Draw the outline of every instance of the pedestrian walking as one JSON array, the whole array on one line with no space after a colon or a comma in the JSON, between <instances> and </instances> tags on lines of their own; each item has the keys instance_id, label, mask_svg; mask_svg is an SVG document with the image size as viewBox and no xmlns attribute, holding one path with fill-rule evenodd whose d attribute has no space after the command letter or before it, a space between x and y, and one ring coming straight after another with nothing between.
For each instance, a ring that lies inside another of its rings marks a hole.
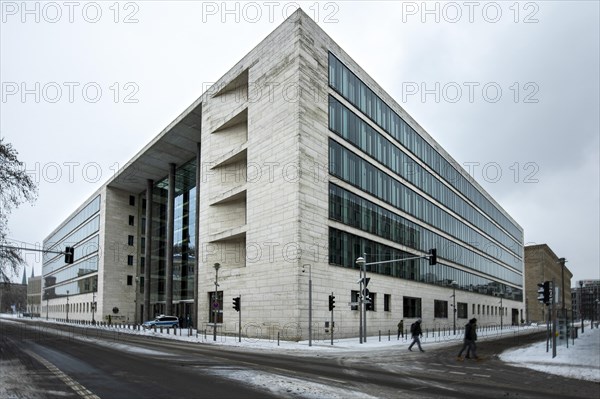
<instances>
[{"instance_id":1,"label":"pedestrian walking","mask_svg":"<svg viewBox=\"0 0 600 399\"><path fill-rule=\"evenodd\" d=\"M457 356L458 360L463 361L462 354L465 349L467 350L465 359L466 358L468 359L472 357L478 359L476 352L476 342L477 338L476 325L477 319L473 317L465 326L465 333L464 337L463 346Z\"/></svg>"},{"instance_id":2,"label":"pedestrian walking","mask_svg":"<svg viewBox=\"0 0 600 399\"><path fill-rule=\"evenodd\" d=\"M397 326L398 328L398 335L397 339L399 340L399 339L401 335L404 339L404 323L403 319L401 319Z\"/></svg>"},{"instance_id":3,"label":"pedestrian walking","mask_svg":"<svg viewBox=\"0 0 600 399\"><path fill-rule=\"evenodd\" d=\"M425 352L424 351L421 346L420 339L421 336L422 338L421 319L416 320L411 326L410 330L412 337L413 341L412 342L408 348L409 351L412 351L412 346L416 343L418 347L421 352Z\"/></svg>"}]
</instances>

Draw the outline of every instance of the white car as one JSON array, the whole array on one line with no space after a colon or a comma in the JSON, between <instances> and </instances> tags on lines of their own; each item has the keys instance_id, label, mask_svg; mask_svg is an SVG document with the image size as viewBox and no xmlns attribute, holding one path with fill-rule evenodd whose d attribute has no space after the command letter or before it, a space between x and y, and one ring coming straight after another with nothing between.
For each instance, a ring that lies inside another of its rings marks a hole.
<instances>
[{"instance_id":1,"label":"white car","mask_svg":"<svg viewBox=\"0 0 600 399\"><path fill-rule=\"evenodd\" d=\"M153 320L147 321L142 324L143 328L161 327L174 328L179 327L179 321L178 317L161 315Z\"/></svg>"}]
</instances>

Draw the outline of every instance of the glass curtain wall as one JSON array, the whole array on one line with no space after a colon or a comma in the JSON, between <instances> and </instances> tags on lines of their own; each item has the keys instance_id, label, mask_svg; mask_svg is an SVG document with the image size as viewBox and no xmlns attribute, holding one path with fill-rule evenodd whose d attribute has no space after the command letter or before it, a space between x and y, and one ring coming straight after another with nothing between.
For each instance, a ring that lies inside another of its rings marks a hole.
<instances>
[{"instance_id":1,"label":"glass curtain wall","mask_svg":"<svg viewBox=\"0 0 600 399\"><path fill-rule=\"evenodd\" d=\"M184 317L192 312L191 303L181 306L176 304L183 301L193 302L195 289L195 274L196 252L195 244L196 208L196 163L195 159L176 169L175 181L173 255L173 289L174 315ZM166 295L166 267L168 192L168 176L154 185L152 202L153 210L152 233L152 257L151 262L145 261L145 267L151 267L151 291L150 300L153 305L154 314L164 314Z\"/></svg>"}]
</instances>

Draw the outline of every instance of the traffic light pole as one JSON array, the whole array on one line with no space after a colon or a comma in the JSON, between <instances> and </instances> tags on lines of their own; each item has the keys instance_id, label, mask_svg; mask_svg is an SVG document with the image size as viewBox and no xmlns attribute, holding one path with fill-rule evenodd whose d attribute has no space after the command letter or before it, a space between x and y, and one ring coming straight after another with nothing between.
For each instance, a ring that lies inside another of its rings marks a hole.
<instances>
[{"instance_id":1,"label":"traffic light pole","mask_svg":"<svg viewBox=\"0 0 600 399\"><path fill-rule=\"evenodd\" d=\"M362 299L363 297L361 308L362 308L363 318L363 342L366 343L367 341L367 328L366 305L366 300L367 302L366 293L366 282L367 284L366 275L366 253L363 253L363 258L364 256L365 262L362 266L363 280L363 290L361 293Z\"/></svg>"},{"instance_id":2,"label":"traffic light pole","mask_svg":"<svg viewBox=\"0 0 600 399\"><path fill-rule=\"evenodd\" d=\"M27 251L36 252L49 253L63 255L67 255L67 252L63 251L54 251L41 249L27 248L19 247L4 245L0 245L0 247L10 249L22 250ZM68 247L66 248L71 248L69 247Z\"/></svg>"},{"instance_id":3,"label":"traffic light pole","mask_svg":"<svg viewBox=\"0 0 600 399\"><path fill-rule=\"evenodd\" d=\"M366 265L376 265L406 261L418 259L429 259L430 266L437 264L437 254L436 249L431 249L428 255L418 256L384 261L370 262L366 263L366 253L363 253L363 257L359 257L356 262L359 266L359 304L359 343L367 342L367 331L366 308L366 298L363 297L366 295Z\"/></svg>"},{"instance_id":4,"label":"traffic light pole","mask_svg":"<svg viewBox=\"0 0 600 399\"><path fill-rule=\"evenodd\" d=\"M553 349L552 354L552 358L555 358L557 350L556 349L556 327L557 321L555 308L556 300L555 284L554 279L553 279L551 283L552 287L550 288L552 289L551 294L551 306L550 311L552 319L552 343Z\"/></svg>"},{"instance_id":5,"label":"traffic light pole","mask_svg":"<svg viewBox=\"0 0 600 399\"><path fill-rule=\"evenodd\" d=\"M334 343L333 341L334 341L333 337L334 331L334 312L333 307L332 305L331 314L331 326L330 330L331 334L331 345L335 344ZM333 293L332 291L331 295L333 299L334 298Z\"/></svg>"},{"instance_id":6,"label":"traffic light pole","mask_svg":"<svg viewBox=\"0 0 600 399\"><path fill-rule=\"evenodd\" d=\"M363 290L362 267L362 264L360 267L361 267L359 273L360 278L359 283L359 293L358 297L359 309L359 343L362 344L363 342L363 313L362 308L363 300L362 296Z\"/></svg>"},{"instance_id":7,"label":"traffic light pole","mask_svg":"<svg viewBox=\"0 0 600 399\"><path fill-rule=\"evenodd\" d=\"M241 342L241 329L242 331L241 322L242 319L241 314L241 294L238 295L240 302L240 308L238 313L239 313L238 334L238 342Z\"/></svg>"}]
</instances>

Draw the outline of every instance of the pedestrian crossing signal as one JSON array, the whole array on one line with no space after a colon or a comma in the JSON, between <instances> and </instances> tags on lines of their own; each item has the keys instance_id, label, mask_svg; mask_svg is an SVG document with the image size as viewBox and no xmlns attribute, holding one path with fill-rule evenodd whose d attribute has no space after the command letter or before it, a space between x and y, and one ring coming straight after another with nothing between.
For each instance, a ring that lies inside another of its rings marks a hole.
<instances>
[{"instance_id":1,"label":"pedestrian crossing signal","mask_svg":"<svg viewBox=\"0 0 600 399\"><path fill-rule=\"evenodd\" d=\"M241 297L238 296L233 298L233 309L235 309L238 313L241 309Z\"/></svg>"}]
</instances>

